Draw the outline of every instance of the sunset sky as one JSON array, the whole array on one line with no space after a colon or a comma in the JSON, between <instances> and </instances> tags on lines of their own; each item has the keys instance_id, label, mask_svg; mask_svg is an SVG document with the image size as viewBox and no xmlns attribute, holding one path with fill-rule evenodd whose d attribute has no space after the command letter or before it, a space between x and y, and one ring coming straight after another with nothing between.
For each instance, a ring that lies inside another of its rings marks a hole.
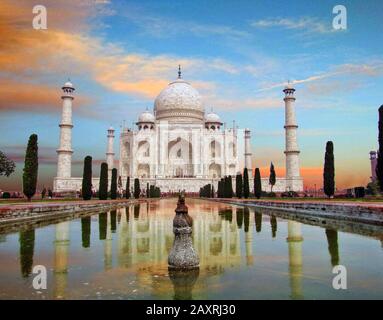
<instances>
[{"instance_id":1,"label":"sunset sky","mask_svg":"<svg viewBox=\"0 0 383 320\"><path fill-rule=\"evenodd\" d=\"M369 151L377 149L377 109L383 102L383 47L382 20L383 4L382 0L342 1L348 12L348 30L336 30L332 29L333 7L340 2L327 0L277 1L209 1L195 0L191 1L41 0L0 0L0 149L16 162L17 170L10 178L0 177L0 189L17 190L21 188L21 176L26 145L29 135L36 132L39 138L39 186L51 186L56 169L61 103L61 86L69 77L75 86L73 142L73 176L81 176L83 158L89 154L98 162L94 172L98 175L98 165L105 157L107 127L115 126L118 135L124 119L129 127L146 108L152 109L154 98L168 83L176 78L178 64L182 65L183 75L202 95L206 110L214 109L229 126L234 119L239 127L252 129L253 167L260 167L262 176L267 176L269 164L273 161L279 175L284 175L284 118L283 87L287 80L293 81L296 89L296 104L299 144L301 152L301 170L306 187L321 186L325 145L328 140L334 141L337 187L342 188L368 184L370 174ZM32 26L32 7L37 4L45 5L48 12L48 30L34 30Z\"/></svg>"}]
</instances>

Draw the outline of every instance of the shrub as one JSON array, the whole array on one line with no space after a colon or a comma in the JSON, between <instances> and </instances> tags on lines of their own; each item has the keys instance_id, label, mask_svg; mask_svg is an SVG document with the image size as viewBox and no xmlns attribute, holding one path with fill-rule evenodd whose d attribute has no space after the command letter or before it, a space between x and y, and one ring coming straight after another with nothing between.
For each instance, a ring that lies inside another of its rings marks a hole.
<instances>
[{"instance_id":1,"label":"shrub","mask_svg":"<svg viewBox=\"0 0 383 320\"><path fill-rule=\"evenodd\" d=\"M8 192L4 192L2 196L3 199L9 199L10 197L10 193Z\"/></svg>"}]
</instances>

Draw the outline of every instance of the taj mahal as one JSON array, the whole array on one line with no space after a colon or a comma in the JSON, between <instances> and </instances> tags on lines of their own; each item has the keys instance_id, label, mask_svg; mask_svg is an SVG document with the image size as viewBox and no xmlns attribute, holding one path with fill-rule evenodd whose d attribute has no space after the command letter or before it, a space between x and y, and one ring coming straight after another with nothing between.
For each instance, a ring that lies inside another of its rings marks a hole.
<instances>
[{"instance_id":1,"label":"taj mahal","mask_svg":"<svg viewBox=\"0 0 383 320\"><path fill-rule=\"evenodd\" d=\"M212 111L206 113L202 98L196 89L183 78L179 66L178 77L159 93L154 102L153 111L146 110L140 114L134 128L122 127L119 137L118 165L115 156L115 130L111 126L107 131L106 158L110 178L112 169L116 167L124 187L127 177L140 179L141 188L146 189L147 183L160 187L162 192L175 192L182 190L189 192L198 192L201 187L209 183L217 189L218 182L222 177L231 175L235 187L235 175L247 167L249 174L251 191L253 187L253 159L256 164L256 154L254 159L251 148L251 131L247 129L240 129L234 126L229 127L221 121L220 116ZM62 88L63 93L61 97L63 102L59 141L57 171L53 188L55 192L65 192L80 191L83 177L72 177L72 119L72 107L75 88L69 80ZM300 174L299 151L297 140L297 125L294 105L295 99L293 86L289 82L284 89L285 117L285 141L286 177L277 177L273 192L303 191L303 181ZM262 189L270 192L269 178L265 176L262 180ZM99 177L93 177L92 184L97 191L99 183Z\"/></svg>"}]
</instances>

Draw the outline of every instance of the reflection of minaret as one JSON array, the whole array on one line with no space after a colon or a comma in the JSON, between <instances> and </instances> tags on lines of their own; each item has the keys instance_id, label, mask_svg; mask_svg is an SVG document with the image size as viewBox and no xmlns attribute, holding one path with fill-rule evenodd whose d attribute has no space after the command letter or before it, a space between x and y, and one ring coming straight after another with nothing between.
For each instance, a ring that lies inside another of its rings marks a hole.
<instances>
[{"instance_id":1,"label":"reflection of minaret","mask_svg":"<svg viewBox=\"0 0 383 320\"><path fill-rule=\"evenodd\" d=\"M290 278L291 298L294 299L303 299L302 290L302 286L301 282L302 274L302 246L303 238L301 232L301 224L297 222L293 221L288 221L288 235L287 239L289 252L289 274Z\"/></svg>"},{"instance_id":2,"label":"reflection of minaret","mask_svg":"<svg viewBox=\"0 0 383 320\"><path fill-rule=\"evenodd\" d=\"M31 274L33 265L34 246L35 242L35 229L25 231L21 231L19 235L20 251L20 259L21 273L23 277L27 277Z\"/></svg>"},{"instance_id":3,"label":"reflection of minaret","mask_svg":"<svg viewBox=\"0 0 383 320\"><path fill-rule=\"evenodd\" d=\"M250 219L250 214L249 209L250 208L246 207L243 210L243 220L245 227L245 239L246 259L246 263L248 266L253 265L253 231L252 229L249 233ZM237 209L237 213L238 215L238 211Z\"/></svg>"},{"instance_id":4,"label":"reflection of minaret","mask_svg":"<svg viewBox=\"0 0 383 320\"><path fill-rule=\"evenodd\" d=\"M328 248L331 258L331 263L333 267L337 265L339 265L339 259L338 240L338 234L336 230L326 229L326 235L328 244Z\"/></svg>"},{"instance_id":5,"label":"reflection of minaret","mask_svg":"<svg viewBox=\"0 0 383 320\"><path fill-rule=\"evenodd\" d=\"M68 260L67 262L68 255L68 251L70 242L69 237L69 222L65 221L57 224L56 227L56 232L54 246L55 244L55 260L54 269L55 287L54 294L55 298L65 298L65 293L67 282L67 277L68 269L67 271Z\"/></svg>"},{"instance_id":6,"label":"reflection of minaret","mask_svg":"<svg viewBox=\"0 0 383 320\"><path fill-rule=\"evenodd\" d=\"M109 211L107 214L107 219L106 238L104 244L104 267L106 271L112 267L112 247L113 243L112 239L111 220L111 214Z\"/></svg>"}]
</instances>

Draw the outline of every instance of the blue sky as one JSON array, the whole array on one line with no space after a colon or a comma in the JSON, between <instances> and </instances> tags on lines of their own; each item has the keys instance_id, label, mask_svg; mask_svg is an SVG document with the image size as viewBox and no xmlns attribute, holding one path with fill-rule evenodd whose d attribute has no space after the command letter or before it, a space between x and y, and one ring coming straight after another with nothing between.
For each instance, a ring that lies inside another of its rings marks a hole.
<instances>
[{"instance_id":1,"label":"blue sky","mask_svg":"<svg viewBox=\"0 0 383 320\"><path fill-rule=\"evenodd\" d=\"M282 174L284 163L284 132L283 85L288 80L293 82L296 90L302 172L308 186L321 183L324 149L327 140L334 140L335 150L337 183L340 188L367 183L370 177L368 152L377 148L377 109L382 104L383 70L381 20L383 5L381 1L252 1L39 1L48 9L48 30L33 30L30 26L32 2L24 0L16 3L6 0L0 6L0 17L6 23L0 30L4 45L0 53L0 91L4 98L0 105L0 148L16 160L18 169L10 179L0 178L0 187L19 188L24 150L29 134L38 132L41 150L40 183L49 184L54 176L61 106L60 88L69 76L76 87L74 114L73 144L75 164L73 173L79 175L82 169L81 161L88 153L98 160L105 159L106 130L111 124L118 130L124 119L129 127L146 107L152 108L154 98L166 84L176 77L178 64L182 65L183 77L200 91L207 111L212 108L230 125L234 119L241 128L249 127L252 131L253 157L254 166L261 167L263 175L268 175L267 168L272 160ZM347 30L332 29L333 7L342 3L347 9Z\"/></svg>"}]
</instances>

